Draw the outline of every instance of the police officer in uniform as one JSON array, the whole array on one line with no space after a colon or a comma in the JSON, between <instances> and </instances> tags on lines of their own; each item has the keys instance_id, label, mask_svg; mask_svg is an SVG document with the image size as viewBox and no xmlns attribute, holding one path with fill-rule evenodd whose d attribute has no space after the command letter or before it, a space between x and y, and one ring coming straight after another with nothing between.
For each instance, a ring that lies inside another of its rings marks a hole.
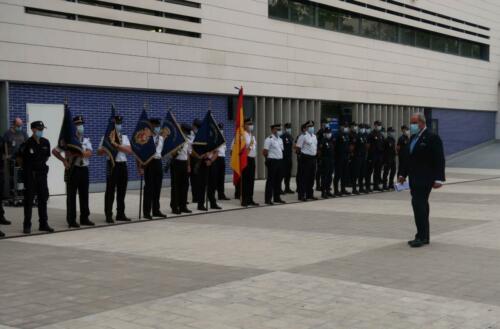
<instances>
[{"instance_id":1,"label":"police officer in uniform","mask_svg":"<svg viewBox=\"0 0 500 329\"><path fill-rule=\"evenodd\" d=\"M320 159L321 165L320 169L321 173L321 198L326 199L335 196L331 193L332 177L334 171L335 147L335 140L329 127L325 127L323 130L323 135L318 145L318 155Z\"/></svg>"},{"instance_id":2,"label":"police officer in uniform","mask_svg":"<svg viewBox=\"0 0 500 329\"><path fill-rule=\"evenodd\" d=\"M368 138L369 149L368 158L368 164L367 183L366 181L368 191L371 192L371 175L373 172L373 191L381 191L380 185L382 177L382 171L384 151L384 138L382 134L382 123L379 121L374 121L374 130L370 134Z\"/></svg>"},{"instance_id":3,"label":"police officer in uniform","mask_svg":"<svg viewBox=\"0 0 500 329\"><path fill-rule=\"evenodd\" d=\"M307 128L306 128L305 124L301 124L301 131L299 135L295 137L294 145L293 147L296 154L297 166L296 180L297 192L299 196L299 201L302 194L301 189L302 189L302 185L300 182L301 177L303 176L302 169L302 162L300 158L300 149L297 148L297 143L299 138L306 133Z\"/></svg>"},{"instance_id":4,"label":"police officer in uniform","mask_svg":"<svg viewBox=\"0 0 500 329\"><path fill-rule=\"evenodd\" d=\"M403 125L401 128L402 135L399 137L396 148L398 157L398 177L402 176L401 175L401 169L407 167L410 155L410 131L407 125Z\"/></svg>"},{"instance_id":5,"label":"police officer in uniform","mask_svg":"<svg viewBox=\"0 0 500 329\"><path fill-rule=\"evenodd\" d=\"M200 184L200 169L201 163L199 158L195 154L191 152L190 157L191 170L190 175L191 190L192 198L192 202L198 204L200 197L199 198ZM192 124L190 135L187 137L191 145L192 145L196 136L196 134L202 123L200 119L195 119Z\"/></svg>"},{"instance_id":6,"label":"police officer in uniform","mask_svg":"<svg viewBox=\"0 0 500 329\"><path fill-rule=\"evenodd\" d=\"M299 136L296 144L296 148L300 155L301 176L299 180L300 186L298 198L300 201L317 200L314 196L314 184L316 171L317 153L318 140L315 134L314 123L315 122L310 120L304 124L306 131L304 134Z\"/></svg>"},{"instance_id":7,"label":"police officer in uniform","mask_svg":"<svg viewBox=\"0 0 500 329\"><path fill-rule=\"evenodd\" d=\"M205 201L207 197L210 204L210 209L222 209L217 203L215 196L216 186L216 177L215 172L212 168L214 163L218 156L218 149L203 155L199 160L198 185L199 190L197 194L198 202L198 210L204 211L208 211L205 205Z\"/></svg>"},{"instance_id":8,"label":"police officer in uniform","mask_svg":"<svg viewBox=\"0 0 500 329\"><path fill-rule=\"evenodd\" d=\"M140 169L140 174L144 176L145 184L144 188L143 211L143 217L146 219L152 219L153 217L166 218L166 215L161 212L160 207L160 198L163 180L162 159L162 153L164 141L164 138L161 134L161 120L157 118L152 118L149 120L153 130L153 140L155 144L156 150L155 154L150 162Z\"/></svg>"},{"instance_id":9,"label":"police officer in uniform","mask_svg":"<svg viewBox=\"0 0 500 329\"><path fill-rule=\"evenodd\" d=\"M317 160L316 181L316 191L322 191L321 176L322 178L321 171L321 165L322 167L321 158L317 156ZM328 127L328 123L327 119L321 119L321 126L319 130L317 131L316 135L318 143L318 146L321 142L322 138L323 138L325 129Z\"/></svg>"},{"instance_id":10,"label":"police officer in uniform","mask_svg":"<svg viewBox=\"0 0 500 329\"><path fill-rule=\"evenodd\" d=\"M281 199L281 182L282 172L283 154L284 148L283 141L281 138L282 133L280 124L273 124L271 127L271 135L266 138L264 144L263 153L267 170L267 177L265 189L265 203L269 205L273 205L273 199L275 203L287 203Z\"/></svg>"},{"instance_id":11,"label":"police officer in uniform","mask_svg":"<svg viewBox=\"0 0 500 329\"><path fill-rule=\"evenodd\" d=\"M54 229L49 226L48 222L47 207L47 203L49 195L47 180L47 176L49 168L46 163L50 157L51 151L50 142L42 136L45 128L43 121L36 121L31 124L32 136L25 141L20 150L23 164L25 189L24 192L24 218L23 231L26 235L31 233L31 225L33 201L36 194L38 202L39 231L48 232L54 232Z\"/></svg>"},{"instance_id":12,"label":"police officer in uniform","mask_svg":"<svg viewBox=\"0 0 500 329\"><path fill-rule=\"evenodd\" d=\"M107 176L105 198L105 207L106 223L114 223L113 216L113 205L116 191L116 199L117 203L116 212L117 210L116 219L118 221L130 221L132 220L125 215L125 199L128 182L128 178L127 155L132 154L132 150L128 136L122 133L122 128L123 118L120 116L114 116L115 127L114 132L116 138L112 143L118 152L114 160L115 164L113 168L111 160L108 159L107 164ZM99 155L106 155L106 152L102 148L102 140L99 150Z\"/></svg>"},{"instance_id":13,"label":"police officer in uniform","mask_svg":"<svg viewBox=\"0 0 500 329\"><path fill-rule=\"evenodd\" d=\"M283 150L283 160L282 169L283 175L282 175L285 187L282 194L293 194L294 192L290 187L290 181L292 172L293 160L292 162L293 150L293 138L291 134L292 132L291 123L285 123L284 127L285 130L281 137L283 144L284 149ZM280 187L281 189L281 182Z\"/></svg>"},{"instance_id":14,"label":"police officer in uniform","mask_svg":"<svg viewBox=\"0 0 500 329\"><path fill-rule=\"evenodd\" d=\"M225 188L226 166L226 154L227 146L225 143L218 148L218 154L217 158L212 166L212 170L214 171L213 175L215 178L215 183L218 196L218 200L230 200L225 193ZM219 130L223 136L225 131L223 131L224 127L223 123L218 123Z\"/></svg>"},{"instance_id":15,"label":"police officer in uniform","mask_svg":"<svg viewBox=\"0 0 500 329\"><path fill-rule=\"evenodd\" d=\"M351 149L350 130L349 126L346 121L340 128L339 136L336 141L335 163L335 167L334 186L335 196L350 195L351 193L346 190L348 177L349 163L350 147ZM340 190L339 187L339 181L340 183Z\"/></svg>"},{"instance_id":16,"label":"police officer in uniform","mask_svg":"<svg viewBox=\"0 0 500 329\"><path fill-rule=\"evenodd\" d=\"M367 146L366 129L364 124L359 124L359 131L352 134L353 154L351 165L352 169L351 173L352 177L352 193L357 195L361 193L365 193L365 184L364 182L366 174L367 150Z\"/></svg>"},{"instance_id":17,"label":"police officer in uniform","mask_svg":"<svg viewBox=\"0 0 500 329\"><path fill-rule=\"evenodd\" d=\"M396 148L395 131L391 126L387 130L387 135L384 142L384 158L383 181L383 190L388 190L394 188L394 180L396 172Z\"/></svg>"},{"instance_id":18,"label":"police officer in uniform","mask_svg":"<svg viewBox=\"0 0 500 329\"><path fill-rule=\"evenodd\" d=\"M255 161L257 153L257 145L255 136L253 134L254 127L253 122L251 118L247 118L244 123L245 127L245 132L244 132L246 148L247 148L247 165L242 173L241 184L241 192L242 206L246 207L251 206L259 206L259 204L254 201L253 197L254 193L255 171Z\"/></svg>"},{"instance_id":19,"label":"police officer in uniform","mask_svg":"<svg viewBox=\"0 0 500 329\"><path fill-rule=\"evenodd\" d=\"M82 116L77 116L73 118L73 122L76 126L77 130L77 135L82 147L82 153L80 154L70 150L65 151L58 146L52 150L52 154L64 164L65 170L65 178L67 190L67 216L66 218L69 228L77 228L81 225L86 226L92 226L96 225L89 219L90 214L89 205L89 160L92 155L92 145L90 139L84 136L84 120ZM76 198L78 192L80 207L80 225L76 220Z\"/></svg>"},{"instance_id":20,"label":"police officer in uniform","mask_svg":"<svg viewBox=\"0 0 500 329\"><path fill-rule=\"evenodd\" d=\"M187 208L187 201L189 186L189 177L191 170L190 159L192 143L188 141L180 148L174 156L170 164L171 172L171 202L170 204L173 214L192 213L192 211ZM186 124L182 124L181 127L185 135L189 135L191 131L191 127Z\"/></svg>"}]
</instances>

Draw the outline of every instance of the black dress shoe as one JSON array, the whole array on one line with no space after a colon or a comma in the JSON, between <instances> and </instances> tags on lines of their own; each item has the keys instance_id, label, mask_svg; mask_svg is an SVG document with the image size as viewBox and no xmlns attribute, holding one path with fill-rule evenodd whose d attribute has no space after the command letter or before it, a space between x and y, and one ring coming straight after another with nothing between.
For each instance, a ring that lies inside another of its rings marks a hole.
<instances>
[{"instance_id":1,"label":"black dress shoe","mask_svg":"<svg viewBox=\"0 0 500 329\"><path fill-rule=\"evenodd\" d=\"M335 197L341 197L342 195L342 193L338 192L336 192L334 193Z\"/></svg>"},{"instance_id":2,"label":"black dress shoe","mask_svg":"<svg viewBox=\"0 0 500 329\"><path fill-rule=\"evenodd\" d=\"M154 218L150 215L143 215L143 218L148 220L152 220ZM118 218L117 220L119 220Z\"/></svg>"},{"instance_id":3,"label":"black dress shoe","mask_svg":"<svg viewBox=\"0 0 500 329\"><path fill-rule=\"evenodd\" d=\"M128 222L132 221L131 219L126 216L119 216L121 217L117 217L116 220L117 221L123 221Z\"/></svg>"},{"instance_id":4,"label":"black dress shoe","mask_svg":"<svg viewBox=\"0 0 500 329\"><path fill-rule=\"evenodd\" d=\"M304 202L308 201L307 200L307 198L305 197L299 197L298 200Z\"/></svg>"},{"instance_id":5,"label":"black dress shoe","mask_svg":"<svg viewBox=\"0 0 500 329\"><path fill-rule=\"evenodd\" d=\"M256 203L256 202L252 200L253 201L249 202L249 205L254 206L259 206L259 203Z\"/></svg>"},{"instance_id":6,"label":"black dress shoe","mask_svg":"<svg viewBox=\"0 0 500 329\"><path fill-rule=\"evenodd\" d=\"M154 214L153 212L153 217L166 218L167 218L167 215L166 215L161 212L155 212Z\"/></svg>"},{"instance_id":7,"label":"black dress shoe","mask_svg":"<svg viewBox=\"0 0 500 329\"><path fill-rule=\"evenodd\" d=\"M200 206L200 205L196 208L200 211L208 211L208 209L204 206Z\"/></svg>"},{"instance_id":8,"label":"black dress shoe","mask_svg":"<svg viewBox=\"0 0 500 329\"><path fill-rule=\"evenodd\" d=\"M31 228L29 227L24 227L23 229L23 233L26 234L31 234Z\"/></svg>"},{"instance_id":9,"label":"black dress shoe","mask_svg":"<svg viewBox=\"0 0 500 329\"><path fill-rule=\"evenodd\" d=\"M95 223L88 219L84 220L80 220L80 225L85 226L95 226Z\"/></svg>"},{"instance_id":10,"label":"black dress shoe","mask_svg":"<svg viewBox=\"0 0 500 329\"><path fill-rule=\"evenodd\" d=\"M288 194L294 194L295 192L293 190L289 189L285 189L285 193Z\"/></svg>"},{"instance_id":11,"label":"black dress shoe","mask_svg":"<svg viewBox=\"0 0 500 329\"><path fill-rule=\"evenodd\" d=\"M356 190L353 190L352 194L356 195L360 195L360 192Z\"/></svg>"},{"instance_id":12,"label":"black dress shoe","mask_svg":"<svg viewBox=\"0 0 500 329\"><path fill-rule=\"evenodd\" d=\"M5 217L1 217L0 220L0 225L11 225L11 221L7 220Z\"/></svg>"},{"instance_id":13,"label":"black dress shoe","mask_svg":"<svg viewBox=\"0 0 500 329\"><path fill-rule=\"evenodd\" d=\"M249 204L245 202L242 202L241 205L243 207L249 207Z\"/></svg>"},{"instance_id":14,"label":"black dress shoe","mask_svg":"<svg viewBox=\"0 0 500 329\"><path fill-rule=\"evenodd\" d=\"M271 201L266 201L265 204L268 205L273 205L275 204Z\"/></svg>"},{"instance_id":15,"label":"black dress shoe","mask_svg":"<svg viewBox=\"0 0 500 329\"><path fill-rule=\"evenodd\" d=\"M328 191L326 195L330 198L334 198L335 196L333 193L329 192Z\"/></svg>"},{"instance_id":16,"label":"black dress shoe","mask_svg":"<svg viewBox=\"0 0 500 329\"><path fill-rule=\"evenodd\" d=\"M286 204L286 201L285 201L281 199L277 199L279 200L274 200L274 203L285 204Z\"/></svg>"},{"instance_id":17,"label":"black dress shoe","mask_svg":"<svg viewBox=\"0 0 500 329\"><path fill-rule=\"evenodd\" d=\"M212 204L211 206L210 204L210 209L212 209L219 210L223 208L221 207L217 204Z\"/></svg>"},{"instance_id":18,"label":"black dress shoe","mask_svg":"<svg viewBox=\"0 0 500 329\"><path fill-rule=\"evenodd\" d=\"M68 228L80 228L80 225L76 222L70 222L72 223L68 223Z\"/></svg>"},{"instance_id":19,"label":"black dress shoe","mask_svg":"<svg viewBox=\"0 0 500 329\"><path fill-rule=\"evenodd\" d=\"M111 218L106 218L106 223L110 224L114 224L116 222Z\"/></svg>"},{"instance_id":20,"label":"black dress shoe","mask_svg":"<svg viewBox=\"0 0 500 329\"><path fill-rule=\"evenodd\" d=\"M182 214L183 213L188 213L189 214L193 212L187 208L184 208L180 210Z\"/></svg>"},{"instance_id":21,"label":"black dress shoe","mask_svg":"<svg viewBox=\"0 0 500 329\"><path fill-rule=\"evenodd\" d=\"M54 231L54 229L47 224L46 224L44 225L43 225L39 227L39 231L44 232L53 233Z\"/></svg>"},{"instance_id":22,"label":"black dress shoe","mask_svg":"<svg viewBox=\"0 0 500 329\"><path fill-rule=\"evenodd\" d=\"M359 192L361 194L366 194L367 193L365 189L360 189Z\"/></svg>"},{"instance_id":23,"label":"black dress shoe","mask_svg":"<svg viewBox=\"0 0 500 329\"><path fill-rule=\"evenodd\" d=\"M172 209L172 213L178 215L180 215L182 213L181 210L177 209Z\"/></svg>"},{"instance_id":24,"label":"black dress shoe","mask_svg":"<svg viewBox=\"0 0 500 329\"><path fill-rule=\"evenodd\" d=\"M424 246L425 245L424 241L420 240L414 240L409 243L409 246L412 248L419 248Z\"/></svg>"},{"instance_id":25,"label":"black dress shoe","mask_svg":"<svg viewBox=\"0 0 500 329\"><path fill-rule=\"evenodd\" d=\"M231 200L231 199L224 195L224 196L219 197L218 200L222 200L226 201Z\"/></svg>"},{"instance_id":26,"label":"black dress shoe","mask_svg":"<svg viewBox=\"0 0 500 329\"><path fill-rule=\"evenodd\" d=\"M5 237L5 233L1 231L0 232L0 238L1 238Z\"/></svg>"},{"instance_id":27,"label":"black dress shoe","mask_svg":"<svg viewBox=\"0 0 500 329\"><path fill-rule=\"evenodd\" d=\"M350 195L353 193L346 191L348 190L344 190L340 193L342 193L342 195Z\"/></svg>"}]
</instances>

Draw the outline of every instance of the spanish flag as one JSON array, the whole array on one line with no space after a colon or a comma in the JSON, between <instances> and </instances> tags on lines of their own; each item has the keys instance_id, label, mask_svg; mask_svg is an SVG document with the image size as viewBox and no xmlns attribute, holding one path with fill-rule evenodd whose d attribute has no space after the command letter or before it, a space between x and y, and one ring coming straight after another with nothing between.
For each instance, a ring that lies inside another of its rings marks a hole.
<instances>
[{"instance_id":1,"label":"spanish flag","mask_svg":"<svg viewBox=\"0 0 500 329\"><path fill-rule=\"evenodd\" d=\"M231 167L233 171L233 181L234 185L238 185L240 181L241 177L243 171L247 165L247 152L246 141L244 131L244 115L243 102L244 98L243 93L243 87L241 87L239 91L239 95L237 109L235 124L235 133L234 144L232 148L231 163Z\"/></svg>"}]
</instances>

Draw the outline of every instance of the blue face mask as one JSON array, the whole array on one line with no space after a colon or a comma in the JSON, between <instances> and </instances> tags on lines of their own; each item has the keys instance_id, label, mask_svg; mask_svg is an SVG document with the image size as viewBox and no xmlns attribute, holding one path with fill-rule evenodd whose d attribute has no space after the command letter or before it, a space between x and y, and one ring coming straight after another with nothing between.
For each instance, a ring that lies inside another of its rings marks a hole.
<instances>
[{"instance_id":1,"label":"blue face mask","mask_svg":"<svg viewBox=\"0 0 500 329\"><path fill-rule=\"evenodd\" d=\"M122 125L120 124L115 124L115 128L117 132L121 132L122 129Z\"/></svg>"},{"instance_id":2,"label":"blue face mask","mask_svg":"<svg viewBox=\"0 0 500 329\"><path fill-rule=\"evenodd\" d=\"M22 126L20 127L16 126L15 128L16 132L22 132Z\"/></svg>"},{"instance_id":3,"label":"blue face mask","mask_svg":"<svg viewBox=\"0 0 500 329\"><path fill-rule=\"evenodd\" d=\"M77 132L81 135L83 135L84 131L84 126L82 125L78 125L77 128Z\"/></svg>"},{"instance_id":4,"label":"blue face mask","mask_svg":"<svg viewBox=\"0 0 500 329\"><path fill-rule=\"evenodd\" d=\"M420 129L418 125L419 124L411 124L410 127L410 132L412 135L417 134L419 133Z\"/></svg>"},{"instance_id":5,"label":"blue face mask","mask_svg":"<svg viewBox=\"0 0 500 329\"><path fill-rule=\"evenodd\" d=\"M313 128L315 127L308 127L308 131L310 134L314 134L315 129Z\"/></svg>"},{"instance_id":6,"label":"blue face mask","mask_svg":"<svg viewBox=\"0 0 500 329\"><path fill-rule=\"evenodd\" d=\"M161 128L159 127L154 127L154 132L155 134L159 134L161 130Z\"/></svg>"},{"instance_id":7,"label":"blue face mask","mask_svg":"<svg viewBox=\"0 0 500 329\"><path fill-rule=\"evenodd\" d=\"M42 138L43 136L43 130L37 130L36 129L35 134L37 138Z\"/></svg>"}]
</instances>

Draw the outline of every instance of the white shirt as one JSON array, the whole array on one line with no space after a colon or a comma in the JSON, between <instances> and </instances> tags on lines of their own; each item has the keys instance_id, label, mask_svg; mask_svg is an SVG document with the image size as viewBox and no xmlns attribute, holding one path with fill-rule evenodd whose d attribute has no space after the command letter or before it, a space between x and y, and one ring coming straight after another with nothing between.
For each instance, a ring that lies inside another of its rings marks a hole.
<instances>
[{"instance_id":1,"label":"white shirt","mask_svg":"<svg viewBox=\"0 0 500 329\"><path fill-rule=\"evenodd\" d=\"M175 158L176 160L187 161L189 156L191 152L190 150L191 148L191 144L190 142L186 142L177 152L177 156Z\"/></svg>"},{"instance_id":2,"label":"white shirt","mask_svg":"<svg viewBox=\"0 0 500 329\"><path fill-rule=\"evenodd\" d=\"M115 162L127 162L127 156L124 152L118 151L118 152L115 158ZM127 136L128 135L119 135L121 139L121 145L124 146L130 146L130 142ZM100 144L100 148L102 148L104 137L101 140Z\"/></svg>"},{"instance_id":3,"label":"white shirt","mask_svg":"<svg viewBox=\"0 0 500 329\"><path fill-rule=\"evenodd\" d=\"M218 157L225 157L226 155L226 151L227 147L226 144L221 145L218 149Z\"/></svg>"},{"instance_id":4,"label":"white shirt","mask_svg":"<svg viewBox=\"0 0 500 329\"><path fill-rule=\"evenodd\" d=\"M156 146L156 152L154 156L154 159L161 159L162 157L162 153L164 142L164 137L160 135L154 135L153 138L154 142Z\"/></svg>"},{"instance_id":5,"label":"white shirt","mask_svg":"<svg viewBox=\"0 0 500 329\"><path fill-rule=\"evenodd\" d=\"M265 139L264 146L264 150L268 150L268 154L267 158L270 159L283 159L283 151L284 149L283 140L275 135L271 135Z\"/></svg>"},{"instance_id":6,"label":"white shirt","mask_svg":"<svg viewBox=\"0 0 500 329\"><path fill-rule=\"evenodd\" d=\"M311 134L307 132L304 134L300 135L297 141L296 146L300 149L302 154L313 156L317 156L317 139L315 134Z\"/></svg>"},{"instance_id":7,"label":"white shirt","mask_svg":"<svg viewBox=\"0 0 500 329\"><path fill-rule=\"evenodd\" d=\"M256 141L255 136L254 136L247 132L244 132L245 136L245 140L246 146L249 150L248 153L248 157L255 158L257 154L256 148L257 150L257 145Z\"/></svg>"},{"instance_id":8,"label":"white shirt","mask_svg":"<svg viewBox=\"0 0 500 329\"><path fill-rule=\"evenodd\" d=\"M84 138L79 140L82 146L82 151L93 151L92 145L90 139L85 137ZM87 167L89 164L89 158L82 157L78 157L74 159L74 165L80 167ZM58 145L55 149L60 153L64 153L64 149L63 151Z\"/></svg>"}]
</instances>

